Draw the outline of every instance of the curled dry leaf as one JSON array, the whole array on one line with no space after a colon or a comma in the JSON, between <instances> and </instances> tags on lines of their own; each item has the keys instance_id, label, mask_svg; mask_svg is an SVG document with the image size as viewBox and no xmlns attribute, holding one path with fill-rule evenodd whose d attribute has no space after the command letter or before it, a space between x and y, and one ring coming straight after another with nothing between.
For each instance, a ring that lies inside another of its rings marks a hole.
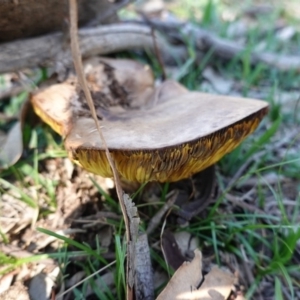
<instances>
[{"instance_id":1,"label":"curled dry leaf","mask_svg":"<svg viewBox=\"0 0 300 300\"><path fill-rule=\"evenodd\" d=\"M227 97L194 92L189 92L179 84L173 81L167 81L157 88L153 88L153 76L148 67L129 60L117 60L98 58L85 64L86 77L91 91L98 116L101 121L102 131L118 172L123 179L140 182L153 181L176 181L182 178L186 178L204 169L218 161L222 156L236 148L244 138L253 132L267 111L267 103L262 101L250 99ZM31 100L37 114L65 138L65 146L71 159L89 171L105 177L112 177L112 172L106 156L104 146L98 135L94 121L91 116L80 91L77 79L75 77L63 83L43 88L32 96Z\"/></svg>"},{"instance_id":2,"label":"curled dry leaf","mask_svg":"<svg viewBox=\"0 0 300 300\"><path fill-rule=\"evenodd\" d=\"M157 298L156 300L170 300L178 299L185 300L216 300L227 299L231 291L234 280L234 276L228 272L227 272L215 267L205 276L203 281L202 272L202 253L198 250L194 250L195 258L190 262L184 262L180 268L175 273L166 287Z\"/></svg>"}]
</instances>

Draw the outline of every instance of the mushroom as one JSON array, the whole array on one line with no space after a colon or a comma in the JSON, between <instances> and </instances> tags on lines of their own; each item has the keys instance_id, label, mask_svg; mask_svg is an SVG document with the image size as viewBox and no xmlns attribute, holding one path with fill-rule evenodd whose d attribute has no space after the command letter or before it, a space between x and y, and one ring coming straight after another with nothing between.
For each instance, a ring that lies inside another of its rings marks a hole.
<instances>
[{"instance_id":1,"label":"mushroom","mask_svg":"<svg viewBox=\"0 0 300 300\"><path fill-rule=\"evenodd\" d=\"M151 70L146 66L130 60L120 60L106 59L97 57L85 62L85 72L105 139L121 178L134 182L159 181L157 182L176 181L188 177L212 165L235 148L250 134L255 130L269 108L265 101L188 91L176 81L167 81L155 88ZM31 99L35 112L56 131L63 136L65 147L71 159L87 170L105 177L112 177L112 172L106 157L104 148L75 76L62 83L43 87L32 95Z\"/></svg>"}]
</instances>

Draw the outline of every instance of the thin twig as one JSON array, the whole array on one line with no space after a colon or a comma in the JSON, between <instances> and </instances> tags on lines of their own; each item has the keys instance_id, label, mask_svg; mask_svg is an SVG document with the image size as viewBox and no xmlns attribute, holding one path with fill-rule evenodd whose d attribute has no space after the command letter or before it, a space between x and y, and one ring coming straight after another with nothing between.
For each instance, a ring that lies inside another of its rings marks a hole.
<instances>
[{"instance_id":1,"label":"thin twig","mask_svg":"<svg viewBox=\"0 0 300 300\"><path fill-rule=\"evenodd\" d=\"M130 240L129 222L124 201L123 195L124 193L121 187L119 176L115 166L114 162L110 153L101 129L97 116L93 101L84 75L80 51L79 47L78 32L78 26L77 28L78 21L77 10L78 12L77 4L77 0L69 0L70 10L70 30L71 44L72 56L76 72L80 85L83 90L86 99L90 109L92 116L94 120L102 142L104 146L106 155L107 158L113 173L117 194L121 208L124 219L125 226L126 232L126 239L128 244ZM133 295L131 287L127 286L127 299L133 299Z\"/></svg>"},{"instance_id":2,"label":"thin twig","mask_svg":"<svg viewBox=\"0 0 300 300\"><path fill-rule=\"evenodd\" d=\"M174 204L177 198L179 192L173 191L168 195L169 199L168 200L161 208L151 219L149 223L146 231L148 235L152 233L157 227L161 221L161 220L164 215Z\"/></svg>"}]
</instances>

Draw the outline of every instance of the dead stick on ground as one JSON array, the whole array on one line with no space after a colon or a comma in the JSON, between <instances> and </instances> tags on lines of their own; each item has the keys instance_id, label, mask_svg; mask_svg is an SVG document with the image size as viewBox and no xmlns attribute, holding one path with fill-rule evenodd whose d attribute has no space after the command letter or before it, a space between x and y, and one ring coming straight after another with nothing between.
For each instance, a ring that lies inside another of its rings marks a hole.
<instances>
[{"instance_id":1,"label":"dead stick on ground","mask_svg":"<svg viewBox=\"0 0 300 300\"><path fill-rule=\"evenodd\" d=\"M176 37L182 40L184 36L195 38L197 50L203 52L213 49L214 54L225 59L231 59L234 57L238 57L247 50L244 45L240 45L233 41L219 37L215 33L193 25L190 23L178 21L166 22L158 20L151 20L144 17L146 23L159 30L160 31ZM250 60L252 64L255 64L261 62L278 69L282 71L295 70L300 70L300 55L284 55L276 53L266 52L258 52L252 51L250 54ZM143 21L138 23L144 23Z\"/></svg>"},{"instance_id":2,"label":"dead stick on ground","mask_svg":"<svg viewBox=\"0 0 300 300\"><path fill-rule=\"evenodd\" d=\"M93 118L105 149L105 152L114 176L115 183L116 189L125 223L127 244L129 243L130 239L130 233L129 222L123 196L124 193L121 187L118 173L115 167L114 162L109 151L104 137L101 129L99 123L94 105L85 77L82 64L78 38L78 28L77 26L78 22L77 18L78 18L77 0L69 0L70 8L70 30L71 44L72 56L76 72L80 85L83 90L88 104ZM133 294L132 289L127 283L127 299L129 300L133 299Z\"/></svg>"},{"instance_id":3,"label":"dead stick on ground","mask_svg":"<svg viewBox=\"0 0 300 300\"><path fill-rule=\"evenodd\" d=\"M44 36L0 44L0 73L10 72L27 68L31 68L39 66L53 66L57 69L59 67L68 67L72 63L69 49L64 42L64 37L62 33L55 33ZM126 24L122 23L92 28L83 28L79 30L80 47L83 58L95 55L103 55L133 49L153 49L154 45L152 35L152 30L149 26L136 24ZM173 46L169 44L158 34L156 40L159 49L163 57L164 62L175 62L174 57L178 60L184 60L187 56L187 52L184 46Z\"/></svg>"}]
</instances>

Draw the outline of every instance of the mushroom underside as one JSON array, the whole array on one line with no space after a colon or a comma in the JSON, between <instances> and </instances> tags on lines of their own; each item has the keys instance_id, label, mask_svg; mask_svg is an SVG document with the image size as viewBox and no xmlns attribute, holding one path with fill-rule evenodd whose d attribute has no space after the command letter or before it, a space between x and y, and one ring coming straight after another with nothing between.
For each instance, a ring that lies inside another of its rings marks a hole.
<instances>
[{"instance_id":1,"label":"mushroom underside","mask_svg":"<svg viewBox=\"0 0 300 300\"><path fill-rule=\"evenodd\" d=\"M218 131L193 141L159 149L122 150L118 149L109 149L114 160L117 169L123 179L130 181L136 182L159 181L157 182L176 181L189 177L198 172L205 169L219 160L226 154L233 150L250 134L255 130L267 111L266 108L262 110ZM105 153L104 149L100 150L95 148L81 147L74 148L70 147L68 151L70 158L87 170L93 173L106 177L112 177L112 172Z\"/></svg>"}]
</instances>

